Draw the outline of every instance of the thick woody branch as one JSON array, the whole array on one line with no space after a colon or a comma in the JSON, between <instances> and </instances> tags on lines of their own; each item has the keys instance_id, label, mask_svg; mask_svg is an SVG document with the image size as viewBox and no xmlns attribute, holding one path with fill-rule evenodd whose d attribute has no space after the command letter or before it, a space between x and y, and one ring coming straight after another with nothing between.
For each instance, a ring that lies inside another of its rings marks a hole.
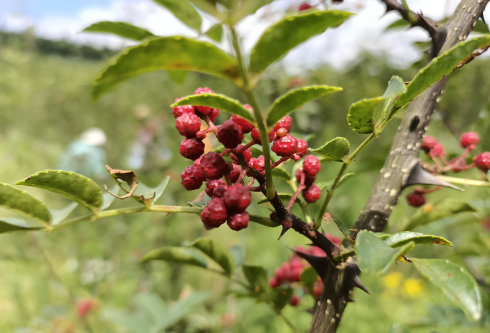
<instances>
[{"instance_id":1,"label":"thick woody branch","mask_svg":"<svg viewBox=\"0 0 490 333\"><path fill-rule=\"evenodd\" d=\"M364 208L353 229L367 229L373 231L379 231L383 230L403 188L405 176L418 162L418 157L422 139L438 99L441 94L447 80L447 76L428 89L409 105L393 142L390 153L386 160L376 184ZM345 270L340 263L339 266L331 268L326 276L324 285L325 289L316 309L309 333L332 333L336 331L348 300L345 291L350 289L345 280ZM433 38L433 49L432 56L436 56L466 39L490 0L464 0L458 6L456 10L443 27L436 28L439 33L431 34ZM408 14L403 5L393 0L382 0L387 6L387 10L397 10L404 18L408 18ZM432 23L420 15L417 19L419 25L429 24L428 28L432 29ZM414 129L412 125L417 116L418 124ZM331 309L335 311L335 317L332 317ZM357 266L354 262L348 262L351 264ZM334 285L328 285L327 281Z\"/></svg>"}]
</instances>

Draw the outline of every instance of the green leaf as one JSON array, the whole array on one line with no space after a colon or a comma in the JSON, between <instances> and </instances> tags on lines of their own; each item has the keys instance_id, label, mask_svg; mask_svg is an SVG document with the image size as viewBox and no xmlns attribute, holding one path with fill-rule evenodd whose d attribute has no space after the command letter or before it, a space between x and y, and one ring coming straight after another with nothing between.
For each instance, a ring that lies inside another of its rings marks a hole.
<instances>
[{"instance_id":1,"label":"green leaf","mask_svg":"<svg viewBox=\"0 0 490 333\"><path fill-rule=\"evenodd\" d=\"M128 48L118 56L114 58L96 79L93 85L92 96L97 98L112 90L118 85L127 80L148 72L163 70L181 70L201 72L223 78L227 78L240 85L242 81L238 78L237 61L215 46L209 43L188 38L177 36L175 37L166 37L149 40L144 42L139 45Z\"/></svg>"},{"instance_id":2,"label":"green leaf","mask_svg":"<svg viewBox=\"0 0 490 333\"><path fill-rule=\"evenodd\" d=\"M217 2L214 0L190 0L190 2L203 11L221 20L226 18L226 13L218 11L216 4ZM180 0L175 0L178 1Z\"/></svg>"},{"instance_id":3,"label":"green leaf","mask_svg":"<svg viewBox=\"0 0 490 333\"><path fill-rule=\"evenodd\" d=\"M478 21L477 19L476 25L473 27L472 32L475 32L484 34L488 34L490 33L488 25L484 23L480 18Z\"/></svg>"},{"instance_id":4,"label":"green leaf","mask_svg":"<svg viewBox=\"0 0 490 333\"><path fill-rule=\"evenodd\" d=\"M256 158L257 158L261 155L263 155L263 151L261 149L254 146L253 146L251 147L250 148L251 152L253 157Z\"/></svg>"},{"instance_id":5,"label":"green leaf","mask_svg":"<svg viewBox=\"0 0 490 333\"><path fill-rule=\"evenodd\" d=\"M282 310L289 302L293 294L293 289L290 287L278 287L280 288L275 288L268 296L269 300L274 304L276 310Z\"/></svg>"},{"instance_id":6,"label":"green leaf","mask_svg":"<svg viewBox=\"0 0 490 333\"><path fill-rule=\"evenodd\" d=\"M300 276L300 279L302 283L306 286L311 286L316 282L318 278L318 274L315 269L311 266L309 266L303 270Z\"/></svg>"},{"instance_id":7,"label":"green leaf","mask_svg":"<svg viewBox=\"0 0 490 333\"><path fill-rule=\"evenodd\" d=\"M476 321L480 320L482 311L482 302L479 288L473 276L461 267L447 260L439 259L416 259L412 258L411 260L420 273L426 277L447 296L447 297L464 311L468 317Z\"/></svg>"},{"instance_id":8,"label":"green leaf","mask_svg":"<svg viewBox=\"0 0 490 333\"><path fill-rule=\"evenodd\" d=\"M235 262L232 255L226 246L222 243L210 238L198 238L191 246L200 250L218 264L228 275L232 275L235 269Z\"/></svg>"},{"instance_id":9,"label":"green leaf","mask_svg":"<svg viewBox=\"0 0 490 333\"><path fill-rule=\"evenodd\" d=\"M386 99L382 97L375 97L377 98L365 99L352 104L349 110L347 117L347 121L352 130L358 133L363 134L369 134L374 132L374 127L373 112L376 107Z\"/></svg>"},{"instance_id":10,"label":"green leaf","mask_svg":"<svg viewBox=\"0 0 490 333\"><path fill-rule=\"evenodd\" d=\"M250 59L250 71L254 73L260 74L269 66L281 58L292 49L314 36L324 32L328 27L335 27L343 23L352 14L344 11L334 10L326 11L315 11L295 14L284 18L266 30L254 47L251 52Z\"/></svg>"},{"instance_id":11,"label":"green leaf","mask_svg":"<svg viewBox=\"0 0 490 333\"><path fill-rule=\"evenodd\" d=\"M1 218L0 221L0 234L3 233L7 233L17 231L34 231L42 229L41 227L31 227L28 223L21 219L13 218Z\"/></svg>"},{"instance_id":12,"label":"green leaf","mask_svg":"<svg viewBox=\"0 0 490 333\"><path fill-rule=\"evenodd\" d=\"M265 268L259 266L243 265L242 269L247 280L251 286L253 290L257 293L265 291L268 287L267 274Z\"/></svg>"},{"instance_id":13,"label":"green leaf","mask_svg":"<svg viewBox=\"0 0 490 333\"><path fill-rule=\"evenodd\" d=\"M326 143L326 144L321 147L316 149L309 149L309 151L314 152L328 159L341 162L344 157L349 154L350 148L350 144L346 138L338 137Z\"/></svg>"},{"instance_id":14,"label":"green leaf","mask_svg":"<svg viewBox=\"0 0 490 333\"><path fill-rule=\"evenodd\" d=\"M169 10L176 17L184 23L199 32L201 27L201 16L197 11L188 1L180 0L153 0L160 4Z\"/></svg>"},{"instance_id":15,"label":"green leaf","mask_svg":"<svg viewBox=\"0 0 490 333\"><path fill-rule=\"evenodd\" d=\"M162 248L153 250L149 252L142 258L142 262L145 262L153 260L160 260L182 264L192 265L201 267L206 268L207 264L205 259L199 251L192 249L176 247L164 247Z\"/></svg>"},{"instance_id":16,"label":"green leaf","mask_svg":"<svg viewBox=\"0 0 490 333\"><path fill-rule=\"evenodd\" d=\"M339 87L319 86L311 86L290 91L284 95L276 99L274 103L271 107L266 117L267 126L271 127L279 121L280 119L294 111L294 110L311 101L327 94L343 90Z\"/></svg>"},{"instance_id":17,"label":"green leaf","mask_svg":"<svg viewBox=\"0 0 490 333\"><path fill-rule=\"evenodd\" d=\"M383 95L384 101L381 103L374 109L373 114L374 127L375 133L379 134L387 123L393 116L397 110L393 110L393 107L397 98L401 95L408 91L404 82L401 78L397 76L393 76L389 82L387 89Z\"/></svg>"},{"instance_id":18,"label":"green leaf","mask_svg":"<svg viewBox=\"0 0 490 333\"><path fill-rule=\"evenodd\" d=\"M283 201L283 202L288 203L292 197L292 194L288 193L278 193L279 198ZM266 198L261 200L257 203L260 204L265 203L270 201Z\"/></svg>"},{"instance_id":19,"label":"green leaf","mask_svg":"<svg viewBox=\"0 0 490 333\"><path fill-rule=\"evenodd\" d=\"M154 35L150 32L142 28L123 22L119 22L103 21L101 22L95 23L88 27L83 30L83 32L92 32L109 33L117 35L126 38L138 41L141 41L146 38Z\"/></svg>"},{"instance_id":20,"label":"green leaf","mask_svg":"<svg viewBox=\"0 0 490 333\"><path fill-rule=\"evenodd\" d=\"M399 19L391 24L387 27L386 27L385 31L401 28L409 28L410 26L409 22L404 19Z\"/></svg>"},{"instance_id":21,"label":"green leaf","mask_svg":"<svg viewBox=\"0 0 490 333\"><path fill-rule=\"evenodd\" d=\"M399 76L393 76L389 82L388 86L383 96L375 98L362 100L351 105L347 118L350 127L356 132L363 134L373 133L374 132L379 134L387 123L393 116L396 110L393 110L393 106L396 100L399 96L407 91L404 81Z\"/></svg>"},{"instance_id":22,"label":"green leaf","mask_svg":"<svg viewBox=\"0 0 490 333\"><path fill-rule=\"evenodd\" d=\"M266 5L272 2L274 0L249 0L245 1L241 1L240 4L239 8L237 9L232 12L230 21L235 23L239 21L243 18L249 15L254 14L257 10Z\"/></svg>"},{"instance_id":23,"label":"green leaf","mask_svg":"<svg viewBox=\"0 0 490 333\"><path fill-rule=\"evenodd\" d=\"M454 199L449 198L433 205L427 205L418 209L414 215L411 218L403 229L406 230L412 230L415 228L428 224L446 217L454 215L460 213L476 211L473 207L466 202Z\"/></svg>"},{"instance_id":24,"label":"green leaf","mask_svg":"<svg viewBox=\"0 0 490 333\"><path fill-rule=\"evenodd\" d=\"M103 204L102 192L98 185L92 180L86 177L76 173L59 170L48 170L39 172L16 183L18 185L31 186L45 189L62 195L94 211L98 211Z\"/></svg>"},{"instance_id":25,"label":"green leaf","mask_svg":"<svg viewBox=\"0 0 490 333\"><path fill-rule=\"evenodd\" d=\"M352 173L348 173L341 177L341 178L337 186L337 188L339 187L345 182L353 176L356 174Z\"/></svg>"},{"instance_id":26,"label":"green leaf","mask_svg":"<svg viewBox=\"0 0 490 333\"><path fill-rule=\"evenodd\" d=\"M167 73L172 82L178 85L183 85L188 74L188 72L186 71L171 70L167 70Z\"/></svg>"},{"instance_id":27,"label":"green leaf","mask_svg":"<svg viewBox=\"0 0 490 333\"><path fill-rule=\"evenodd\" d=\"M50 212L52 217L52 221L51 225L56 225L63 221L78 205L78 203L74 202L64 208L59 210L49 209Z\"/></svg>"},{"instance_id":28,"label":"green leaf","mask_svg":"<svg viewBox=\"0 0 490 333\"><path fill-rule=\"evenodd\" d=\"M407 92L399 97L395 104L395 108L400 108L404 106L414 99L426 89L453 71L464 60L468 59L472 55L473 51L490 46L490 36L480 36L460 43L432 60L425 68L421 69L411 82L407 87Z\"/></svg>"},{"instance_id":29,"label":"green leaf","mask_svg":"<svg viewBox=\"0 0 490 333\"><path fill-rule=\"evenodd\" d=\"M221 42L222 37L223 33L223 28L221 22L210 27L205 33L207 35L212 39L218 42Z\"/></svg>"},{"instance_id":30,"label":"green leaf","mask_svg":"<svg viewBox=\"0 0 490 333\"><path fill-rule=\"evenodd\" d=\"M26 192L4 183L0 183L0 206L9 210L20 213L37 221L44 225L50 224L51 219L51 215L48 209L43 203Z\"/></svg>"},{"instance_id":31,"label":"green leaf","mask_svg":"<svg viewBox=\"0 0 490 333\"><path fill-rule=\"evenodd\" d=\"M271 172L272 176L278 178L282 179L286 181L290 181L291 179L291 175L285 170L281 168L277 167L271 170L273 171Z\"/></svg>"},{"instance_id":32,"label":"green leaf","mask_svg":"<svg viewBox=\"0 0 490 333\"><path fill-rule=\"evenodd\" d=\"M390 234L385 233L381 232L377 232L379 233L374 233L377 237L383 240L384 240L390 236L392 235Z\"/></svg>"},{"instance_id":33,"label":"green leaf","mask_svg":"<svg viewBox=\"0 0 490 333\"><path fill-rule=\"evenodd\" d=\"M320 189L321 190L325 189L325 188L329 187L329 185L334 181L330 180L332 181L328 181L320 182L316 184Z\"/></svg>"},{"instance_id":34,"label":"green leaf","mask_svg":"<svg viewBox=\"0 0 490 333\"><path fill-rule=\"evenodd\" d=\"M437 244L451 246L452 248L452 243L446 239L440 236L428 235L421 233L406 231L404 232L396 233L388 236L383 240L386 244L393 248L401 247L408 243L413 241L416 245L423 244Z\"/></svg>"},{"instance_id":35,"label":"green leaf","mask_svg":"<svg viewBox=\"0 0 490 333\"><path fill-rule=\"evenodd\" d=\"M379 275L385 272L390 266L394 262L402 255L404 255L410 251L416 245L412 242L399 249L394 250L373 233L362 229L357 236L355 249L360 268L364 271L375 275Z\"/></svg>"},{"instance_id":36,"label":"green leaf","mask_svg":"<svg viewBox=\"0 0 490 333\"><path fill-rule=\"evenodd\" d=\"M206 94L193 95L187 96L170 106L173 107L181 105L186 105L205 106L219 109L226 112L239 116L255 124L255 119L252 113L242 105L239 101L220 94L214 94L204 93Z\"/></svg>"},{"instance_id":37,"label":"green leaf","mask_svg":"<svg viewBox=\"0 0 490 333\"><path fill-rule=\"evenodd\" d=\"M164 192L168 185L170 178L170 176L167 176L154 190L155 195L154 197L154 201L152 202L156 202L161 196Z\"/></svg>"}]
</instances>

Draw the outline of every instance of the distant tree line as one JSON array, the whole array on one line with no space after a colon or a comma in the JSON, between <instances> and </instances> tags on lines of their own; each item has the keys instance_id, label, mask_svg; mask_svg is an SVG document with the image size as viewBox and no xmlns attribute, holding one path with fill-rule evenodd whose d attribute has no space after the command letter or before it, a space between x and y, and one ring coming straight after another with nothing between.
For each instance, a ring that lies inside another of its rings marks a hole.
<instances>
[{"instance_id":1,"label":"distant tree line","mask_svg":"<svg viewBox=\"0 0 490 333\"><path fill-rule=\"evenodd\" d=\"M98 48L88 45L84 45L72 43L65 40L54 40L42 38L34 36L33 31L29 29L22 33L17 33L0 31L0 48L8 46L23 49L23 50L37 52L41 54L52 55L58 55L64 57L74 57L89 60L103 60L108 58L117 53L117 50L106 48Z\"/></svg>"}]
</instances>

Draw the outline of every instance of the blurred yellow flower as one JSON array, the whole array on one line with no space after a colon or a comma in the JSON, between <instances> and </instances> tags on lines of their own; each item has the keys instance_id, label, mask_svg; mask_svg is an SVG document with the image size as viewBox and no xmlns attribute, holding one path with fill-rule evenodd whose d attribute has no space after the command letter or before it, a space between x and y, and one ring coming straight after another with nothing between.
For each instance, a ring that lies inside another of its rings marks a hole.
<instances>
[{"instance_id":1,"label":"blurred yellow flower","mask_svg":"<svg viewBox=\"0 0 490 333\"><path fill-rule=\"evenodd\" d=\"M419 296L422 292L424 285L422 280L418 279L407 279L404 284L404 292L407 296L411 297L415 297Z\"/></svg>"},{"instance_id":2,"label":"blurred yellow flower","mask_svg":"<svg viewBox=\"0 0 490 333\"><path fill-rule=\"evenodd\" d=\"M395 272L391 273L382 278L382 282L384 286L390 289L397 289L400 284L402 280L403 276L403 274L399 272Z\"/></svg>"}]
</instances>

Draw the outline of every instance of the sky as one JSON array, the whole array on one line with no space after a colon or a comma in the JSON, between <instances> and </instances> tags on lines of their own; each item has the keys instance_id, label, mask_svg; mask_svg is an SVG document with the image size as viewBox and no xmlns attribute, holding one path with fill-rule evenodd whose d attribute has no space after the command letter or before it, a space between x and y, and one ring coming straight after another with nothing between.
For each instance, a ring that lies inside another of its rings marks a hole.
<instances>
[{"instance_id":1,"label":"sky","mask_svg":"<svg viewBox=\"0 0 490 333\"><path fill-rule=\"evenodd\" d=\"M194 31L178 20L167 10L151 0L0 0L0 30L20 32L29 27L34 27L37 36L54 39L63 39L102 47L119 48L135 43L118 37L104 34L80 33L84 28L97 21L122 21L143 27L155 34L163 36L180 35L196 38ZM419 28L407 30L401 29L385 33L384 28L399 18L398 14L391 12L384 16L385 6L378 0L345 0L342 4L331 7L351 11L357 14L336 29L330 29L292 51L282 62L292 72L326 63L339 69L357 61L362 52L366 50L375 55L386 55L391 64L398 67L405 67L420 58L420 51L413 46L413 42L429 40L427 33ZM248 52L266 28L282 17L287 8L296 8L304 1L292 0L276 0L273 4L242 20L237 28L243 38L244 50ZM460 0L408 0L409 7L416 12L421 11L432 19L439 20L451 13ZM204 13L203 30L212 25L214 21ZM221 46L229 50L229 44L223 41ZM309 0L309 4L316 4L320 0ZM485 13L490 21L490 10Z\"/></svg>"}]
</instances>

